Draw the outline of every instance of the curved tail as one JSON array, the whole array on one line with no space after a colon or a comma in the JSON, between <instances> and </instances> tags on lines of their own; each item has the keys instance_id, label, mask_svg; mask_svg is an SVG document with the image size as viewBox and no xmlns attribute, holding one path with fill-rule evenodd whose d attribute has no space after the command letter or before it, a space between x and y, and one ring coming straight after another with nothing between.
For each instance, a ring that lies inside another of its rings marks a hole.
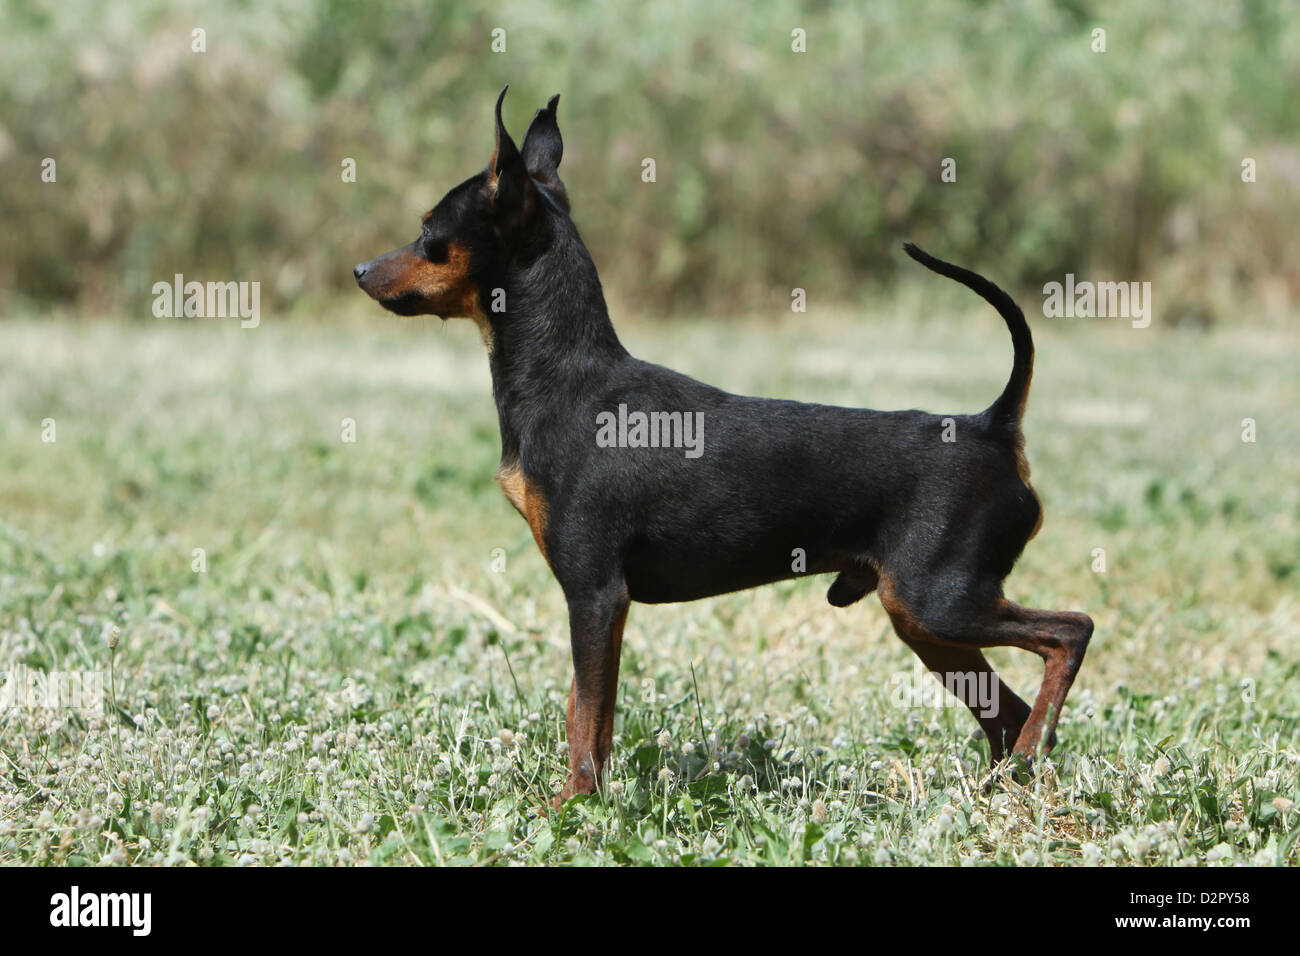
<instances>
[{"instance_id":1,"label":"curved tail","mask_svg":"<svg viewBox=\"0 0 1300 956\"><path fill-rule=\"evenodd\" d=\"M1005 427L1018 434L1023 416L1033 369L1034 350L1030 330L1021 310L1010 296L996 285L976 273L933 257L908 241L903 247L909 256L931 270L961 283L976 292L995 308L1003 318L1011 334L1014 352L1012 373L1002 393L985 413L994 425Z\"/></svg>"}]
</instances>

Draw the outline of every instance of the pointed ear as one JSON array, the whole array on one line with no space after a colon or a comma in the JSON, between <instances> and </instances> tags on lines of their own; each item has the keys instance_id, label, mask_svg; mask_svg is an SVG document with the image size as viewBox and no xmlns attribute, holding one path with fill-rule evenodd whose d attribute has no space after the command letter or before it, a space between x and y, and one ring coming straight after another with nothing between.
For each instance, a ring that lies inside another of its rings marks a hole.
<instances>
[{"instance_id":1,"label":"pointed ear","mask_svg":"<svg viewBox=\"0 0 1300 956\"><path fill-rule=\"evenodd\" d=\"M499 95L495 109L495 145L493 155L488 167L488 186L499 229L506 235L515 233L531 219L537 203L537 191L528 174L519 150L505 128L502 118L502 104L508 87L504 87Z\"/></svg>"},{"instance_id":2,"label":"pointed ear","mask_svg":"<svg viewBox=\"0 0 1300 956\"><path fill-rule=\"evenodd\" d=\"M495 105L495 138L493 154L488 165L488 172L493 186L503 170L513 162L519 159L520 154L513 140L504 126L502 118L502 106L504 98L508 89L508 85L501 90Z\"/></svg>"},{"instance_id":3,"label":"pointed ear","mask_svg":"<svg viewBox=\"0 0 1300 956\"><path fill-rule=\"evenodd\" d=\"M557 171L563 152L563 144L557 120L558 93L550 99L545 108L538 110L525 136L522 155L527 171L532 178L555 191L568 205L567 191L558 176Z\"/></svg>"}]
</instances>

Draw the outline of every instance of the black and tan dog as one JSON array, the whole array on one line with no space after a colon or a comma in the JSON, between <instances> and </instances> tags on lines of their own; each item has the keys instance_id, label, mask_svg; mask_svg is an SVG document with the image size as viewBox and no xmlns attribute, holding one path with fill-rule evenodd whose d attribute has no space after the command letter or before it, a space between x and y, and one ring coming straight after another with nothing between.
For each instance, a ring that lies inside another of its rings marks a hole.
<instances>
[{"instance_id":1,"label":"black and tan dog","mask_svg":"<svg viewBox=\"0 0 1300 956\"><path fill-rule=\"evenodd\" d=\"M1024 315L1009 296L984 278L905 245L911 258L977 292L998 310L1012 333L1013 371L1002 395L980 414L942 417L914 410L887 412L737 396L629 355L611 325L595 266L569 214L569 194L557 174L562 152L555 97L533 118L520 151L501 123L502 92L496 103L496 146L486 169L454 188L426 216L416 241L354 269L360 288L394 313L474 318L487 344L503 447L497 481L527 522L567 599L575 674L566 713L571 775L561 796L593 791L600 782L611 744L622 633L629 604L688 601L808 574L836 572L827 600L842 608L876 590L900 637L940 678L975 678L993 689L995 707L980 707L970 691L966 700L986 734L994 762L1010 747L1027 758L1052 746L1055 726L1093 631L1085 614L1020 607L1003 597L1002 582L1041 522L1041 506L1029 485L1020 426L1032 372L1033 346ZM1044 680L1032 708L997 679L980 649L1013 645L1045 659ZM683 423L697 423L695 455L677 440Z\"/></svg>"}]
</instances>

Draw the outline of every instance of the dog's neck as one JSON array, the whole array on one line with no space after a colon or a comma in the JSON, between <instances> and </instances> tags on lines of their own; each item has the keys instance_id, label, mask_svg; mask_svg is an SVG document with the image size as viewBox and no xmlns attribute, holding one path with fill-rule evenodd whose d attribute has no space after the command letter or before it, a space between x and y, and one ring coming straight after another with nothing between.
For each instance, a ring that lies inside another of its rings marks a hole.
<instances>
[{"instance_id":1,"label":"dog's neck","mask_svg":"<svg viewBox=\"0 0 1300 956\"><path fill-rule=\"evenodd\" d=\"M552 212L542 224L541 252L511 267L502 287L506 298L504 312L491 316L490 365L501 433L503 462L517 462L533 434L541 432L554 417L575 414L578 401L592 391L614 365L628 356L612 327L595 264L570 219Z\"/></svg>"}]
</instances>

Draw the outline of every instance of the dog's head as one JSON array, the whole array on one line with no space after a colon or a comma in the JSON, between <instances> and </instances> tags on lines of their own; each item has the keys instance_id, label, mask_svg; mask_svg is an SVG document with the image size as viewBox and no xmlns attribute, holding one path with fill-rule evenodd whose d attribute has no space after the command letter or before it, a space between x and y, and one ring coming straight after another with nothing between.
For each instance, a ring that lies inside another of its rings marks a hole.
<instances>
[{"instance_id":1,"label":"dog's head","mask_svg":"<svg viewBox=\"0 0 1300 956\"><path fill-rule=\"evenodd\" d=\"M486 302L512 256L536 237L538 221L548 208L568 213L568 195L556 172L562 156L562 141L556 118L558 94L536 113L519 150L503 125L501 110L506 91L503 87L495 106L495 147L486 169L452 189L423 218L421 233L412 243L354 267L354 275L362 290L392 312L403 315L436 315L442 318L465 317L486 320Z\"/></svg>"}]
</instances>

